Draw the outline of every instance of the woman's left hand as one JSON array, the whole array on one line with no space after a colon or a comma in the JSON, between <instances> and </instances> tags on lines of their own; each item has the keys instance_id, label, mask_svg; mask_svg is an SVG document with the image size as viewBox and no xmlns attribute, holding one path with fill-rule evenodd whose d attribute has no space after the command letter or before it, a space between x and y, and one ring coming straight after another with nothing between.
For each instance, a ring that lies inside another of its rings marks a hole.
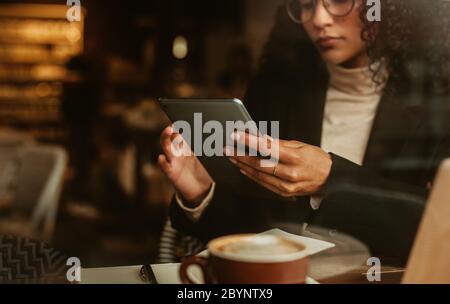
<instances>
[{"instance_id":1,"label":"woman's left hand","mask_svg":"<svg viewBox=\"0 0 450 304\"><path fill-rule=\"evenodd\" d=\"M262 186L286 198L301 196L318 195L323 188L329 176L331 170L332 162L330 155L320 148L297 141L275 140L260 137L258 138L247 133L239 132L234 134L234 139L238 144L247 146L254 150L258 150L258 142L266 139L271 147L277 147L279 158L278 162L271 167L265 167L261 165L262 158L253 156L237 156L237 152L227 147L227 155L232 155L229 160L238 167L243 174Z\"/></svg>"}]
</instances>

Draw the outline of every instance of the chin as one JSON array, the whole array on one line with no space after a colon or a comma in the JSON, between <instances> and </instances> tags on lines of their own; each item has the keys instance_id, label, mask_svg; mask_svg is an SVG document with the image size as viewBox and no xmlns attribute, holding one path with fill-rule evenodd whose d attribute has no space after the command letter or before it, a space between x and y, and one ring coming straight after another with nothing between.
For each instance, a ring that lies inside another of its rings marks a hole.
<instances>
[{"instance_id":1,"label":"chin","mask_svg":"<svg viewBox=\"0 0 450 304\"><path fill-rule=\"evenodd\" d=\"M322 51L321 54L322 57L325 62L330 64L337 65L342 65L349 61L351 58L351 56L347 56L338 50L329 50L327 51Z\"/></svg>"}]
</instances>

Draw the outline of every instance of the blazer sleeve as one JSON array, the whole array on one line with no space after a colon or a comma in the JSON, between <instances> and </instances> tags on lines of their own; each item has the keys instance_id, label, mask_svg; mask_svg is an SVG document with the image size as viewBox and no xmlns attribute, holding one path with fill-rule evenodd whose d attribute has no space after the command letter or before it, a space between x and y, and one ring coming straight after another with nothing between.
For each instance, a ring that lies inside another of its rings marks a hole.
<instances>
[{"instance_id":1,"label":"blazer sleeve","mask_svg":"<svg viewBox=\"0 0 450 304\"><path fill-rule=\"evenodd\" d=\"M198 220L194 221L191 219L175 200L170 204L169 214L173 227L177 230L188 235L196 237L205 242L217 237L230 234L251 233L257 233L268 229L272 220L270 207L273 202L246 197L230 192L230 190L220 184L216 184L214 196Z\"/></svg>"},{"instance_id":2,"label":"blazer sleeve","mask_svg":"<svg viewBox=\"0 0 450 304\"><path fill-rule=\"evenodd\" d=\"M382 257L385 263L404 265L407 261L424 209L429 191L426 186L421 187L385 178L379 174L336 155L332 155L333 163L331 172L324 194L324 199L319 210L315 214L311 223L348 234L364 242L369 248L373 256ZM429 160L430 168L428 168L430 179L434 177L437 167L443 159L450 156L448 140L446 140L437 146L436 152Z\"/></svg>"},{"instance_id":3,"label":"blazer sleeve","mask_svg":"<svg viewBox=\"0 0 450 304\"><path fill-rule=\"evenodd\" d=\"M226 230L226 219L232 218L233 214L232 208L222 208L228 201L232 201L232 197L221 188L219 184L216 184L214 195L208 205L203 211L201 216L198 220L193 221L179 205L174 197L170 205L169 214L173 228L188 235L197 237L203 241L207 241L215 237L223 234Z\"/></svg>"}]
</instances>

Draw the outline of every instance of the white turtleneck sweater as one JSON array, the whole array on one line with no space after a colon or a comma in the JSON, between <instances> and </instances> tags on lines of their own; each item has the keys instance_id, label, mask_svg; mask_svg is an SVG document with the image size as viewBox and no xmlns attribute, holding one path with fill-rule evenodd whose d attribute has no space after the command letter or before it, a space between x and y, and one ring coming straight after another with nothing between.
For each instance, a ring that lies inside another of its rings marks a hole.
<instances>
[{"instance_id":1,"label":"white turtleneck sweater","mask_svg":"<svg viewBox=\"0 0 450 304\"><path fill-rule=\"evenodd\" d=\"M323 120L321 148L328 152L331 152L347 159L359 165L362 165L369 138L380 99L384 84L377 87L372 80L372 75L368 68L345 69L339 66L332 65L328 65L328 69L330 74L330 82L327 94Z\"/></svg>"},{"instance_id":2,"label":"white turtleneck sweater","mask_svg":"<svg viewBox=\"0 0 450 304\"><path fill-rule=\"evenodd\" d=\"M373 124L383 90L385 86L385 82L377 86L372 79L372 73L368 67L349 69L334 65L328 64L327 66L330 76L330 82L327 93L322 126L321 148L327 152L333 153L349 160L362 166ZM313 195L310 202L313 209L319 209L322 198Z\"/></svg>"},{"instance_id":3,"label":"white turtleneck sweater","mask_svg":"<svg viewBox=\"0 0 450 304\"><path fill-rule=\"evenodd\" d=\"M330 83L327 91L322 130L321 144L321 148L327 152L331 152L349 160L359 165L362 165L373 124L385 83L377 87L372 80L372 74L368 67L349 69L334 65L327 65L330 76ZM206 208L213 198L215 185L213 185L206 199L197 208L193 209L187 208L183 203L180 197L176 194L176 200L180 206L186 213L191 220L195 221L199 219ZM312 208L317 209L320 207L321 197L312 196L310 203Z\"/></svg>"}]
</instances>

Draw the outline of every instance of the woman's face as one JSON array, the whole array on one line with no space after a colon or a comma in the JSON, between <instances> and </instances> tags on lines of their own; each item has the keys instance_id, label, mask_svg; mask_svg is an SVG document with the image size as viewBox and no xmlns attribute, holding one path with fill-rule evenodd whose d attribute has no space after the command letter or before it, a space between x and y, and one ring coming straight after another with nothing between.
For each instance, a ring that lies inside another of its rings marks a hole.
<instances>
[{"instance_id":1,"label":"woman's face","mask_svg":"<svg viewBox=\"0 0 450 304\"><path fill-rule=\"evenodd\" d=\"M368 64L368 57L366 54L366 49L365 42L361 39L362 25L359 15L359 7L362 5L361 0L357 0L355 6L349 15L342 17L335 17L329 14L325 8L322 1L318 0L314 14L312 19L303 25L306 32L319 51L322 57L326 62L350 68L361 67Z\"/></svg>"}]
</instances>

